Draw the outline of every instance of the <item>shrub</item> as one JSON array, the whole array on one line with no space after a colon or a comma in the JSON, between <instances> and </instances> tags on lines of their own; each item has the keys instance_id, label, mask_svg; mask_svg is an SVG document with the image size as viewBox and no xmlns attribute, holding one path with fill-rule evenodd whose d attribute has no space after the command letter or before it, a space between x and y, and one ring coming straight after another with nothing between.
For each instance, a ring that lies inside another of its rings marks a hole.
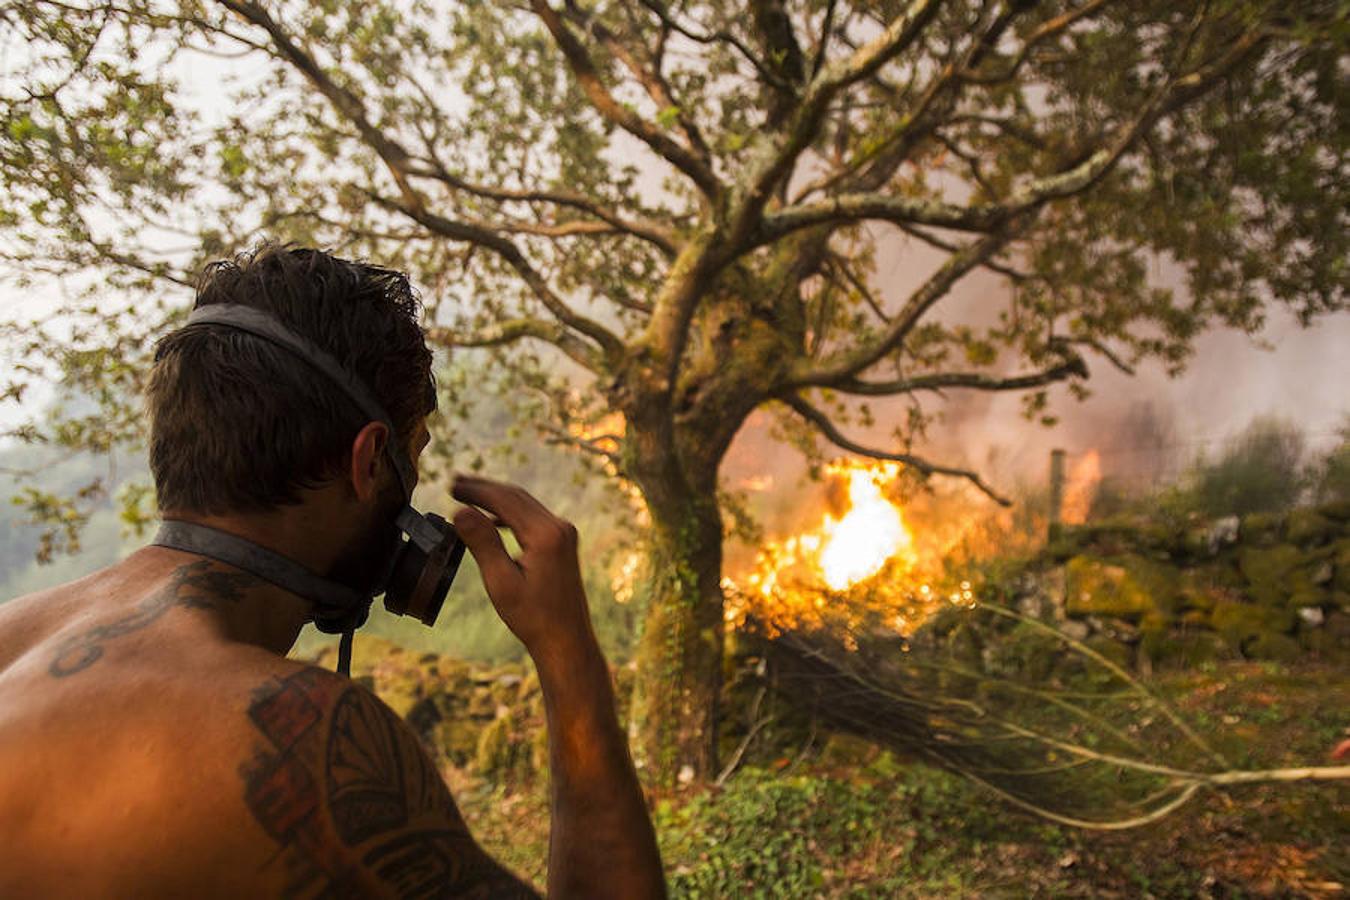
<instances>
[{"instance_id":1,"label":"shrub","mask_svg":"<svg viewBox=\"0 0 1350 900\"><path fill-rule=\"evenodd\" d=\"M1221 457L1211 463L1202 458L1191 468L1184 493L1193 511L1208 517L1284 511L1294 506L1307 484L1304 466L1305 442L1301 432L1292 423L1273 417L1256 418L1240 435L1228 443Z\"/></svg>"}]
</instances>

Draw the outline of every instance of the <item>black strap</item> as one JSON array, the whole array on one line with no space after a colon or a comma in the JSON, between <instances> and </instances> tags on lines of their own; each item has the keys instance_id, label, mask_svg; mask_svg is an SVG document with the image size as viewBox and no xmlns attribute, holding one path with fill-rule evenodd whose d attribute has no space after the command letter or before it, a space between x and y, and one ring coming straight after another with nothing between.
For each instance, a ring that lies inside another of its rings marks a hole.
<instances>
[{"instance_id":1,"label":"black strap","mask_svg":"<svg viewBox=\"0 0 1350 900\"><path fill-rule=\"evenodd\" d=\"M350 677L350 670L353 646L354 630L350 629L342 633L339 643L336 671L341 674Z\"/></svg>"},{"instance_id":2,"label":"black strap","mask_svg":"<svg viewBox=\"0 0 1350 900\"><path fill-rule=\"evenodd\" d=\"M205 556L234 566L310 601L313 605L312 617L319 631L331 634L348 633L365 622L373 597L317 575L290 559L235 535L205 525L179 520L165 520L151 544Z\"/></svg>"}]
</instances>

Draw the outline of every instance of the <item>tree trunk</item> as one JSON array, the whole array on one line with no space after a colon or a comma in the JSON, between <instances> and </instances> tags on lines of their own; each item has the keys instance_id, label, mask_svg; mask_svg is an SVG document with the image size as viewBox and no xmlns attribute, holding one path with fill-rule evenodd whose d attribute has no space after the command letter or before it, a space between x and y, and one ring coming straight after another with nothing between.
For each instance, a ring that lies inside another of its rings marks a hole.
<instances>
[{"instance_id":1,"label":"tree trunk","mask_svg":"<svg viewBox=\"0 0 1350 900\"><path fill-rule=\"evenodd\" d=\"M689 494L672 485L643 485L652 517L649 606L637 652L637 671L632 709L636 738L634 750L648 780L661 786L703 780L715 773L717 764L717 727L722 677L724 618L721 586L722 530L715 490Z\"/></svg>"}]
</instances>

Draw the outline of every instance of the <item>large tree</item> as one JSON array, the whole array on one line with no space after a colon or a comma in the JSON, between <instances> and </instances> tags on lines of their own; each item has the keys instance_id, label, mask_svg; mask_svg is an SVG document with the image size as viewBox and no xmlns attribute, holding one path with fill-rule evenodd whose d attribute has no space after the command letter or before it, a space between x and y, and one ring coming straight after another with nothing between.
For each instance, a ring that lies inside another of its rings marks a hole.
<instances>
[{"instance_id":1,"label":"large tree","mask_svg":"<svg viewBox=\"0 0 1350 900\"><path fill-rule=\"evenodd\" d=\"M528 0L505 1L27 0L0 3L7 52L0 146L0 252L15 270L61 276L75 297L43 340L13 331L14 345L45 354L112 408L65 423L62 439L105 447L136 432L120 387L134 387L148 335L179 311L195 265L268 236L330 246L408 269L426 291L431 339L444 346L490 348L491 369L540 400L537 426L550 439L574 444L637 489L649 517L650 579L635 709L643 758L661 778L714 766L723 636L721 459L753 410L768 406L787 427L860 455L900 461L917 474L959 476L997 497L977 473L914 455L910 439L928 414L912 402L918 391L1025 391L1028 414L1041 415L1052 384L1082 390L1093 359L1126 367L1149 356L1180 368L1197 333L1217 322L1254 331L1272 306L1288 305L1304 319L1345 307L1348 189L1345 143L1347 16L1342 3L1250 0ZM912 286L901 295L876 283L875 261L905 253ZM986 291L972 319L944 313L944 301L966 280ZM900 421L892 446L873 446L857 436L874 415ZM76 320L90 294L97 333Z\"/></svg>"}]
</instances>

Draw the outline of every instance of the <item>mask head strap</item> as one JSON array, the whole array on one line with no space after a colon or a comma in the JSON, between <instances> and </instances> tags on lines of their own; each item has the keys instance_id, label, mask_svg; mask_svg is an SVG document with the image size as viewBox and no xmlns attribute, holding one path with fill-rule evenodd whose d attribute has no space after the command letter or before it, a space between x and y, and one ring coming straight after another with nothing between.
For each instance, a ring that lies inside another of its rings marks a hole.
<instances>
[{"instance_id":1,"label":"mask head strap","mask_svg":"<svg viewBox=\"0 0 1350 900\"><path fill-rule=\"evenodd\" d=\"M185 325L221 325L245 332L264 339L289 351L320 372L345 393L369 420L383 423L389 429L389 437L385 444L385 450L397 476L405 498L410 500L415 477L411 462L396 447L396 432L389 416L364 382L344 367L331 355L306 338L289 329L267 312L240 304L213 304L192 310Z\"/></svg>"},{"instance_id":2,"label":"mask head strap","mask_svg":"<svg viewBox=\"0 0 1350 900\"><path fill-rule=\"evenodd\" d=\"M293 560L225 531L181 520L166 520L161 525L153 541L154 545L192 553L226 563L286 589L311 602L316 626L321 632L333 634L352 630L364 624L372 598L346 586L317 575Z\"/></svg>"}]
</instances>

